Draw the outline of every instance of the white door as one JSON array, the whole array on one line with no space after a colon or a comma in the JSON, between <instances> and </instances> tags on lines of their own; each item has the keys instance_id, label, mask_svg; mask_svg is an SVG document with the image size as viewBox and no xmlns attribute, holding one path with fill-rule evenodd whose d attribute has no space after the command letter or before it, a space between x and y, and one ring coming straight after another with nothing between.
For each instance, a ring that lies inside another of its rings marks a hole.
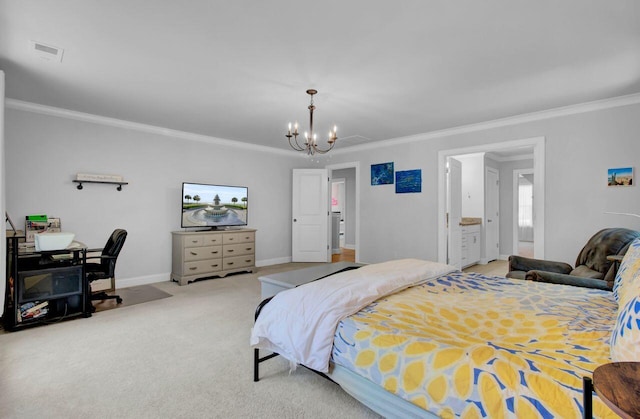
<instances>
[{"instance_id":1,"label":"white door","mask_svg":"<svg viewBox=\"0 0 640 419\"><path fill-rule=\"evenodd\" d=\"M499 253L499 176L498 171L492 168L486 168L485 177L485 254L485 258L487 262L498 259Z\"/></svg>"},{"instance_id":2,"label":"white door","mask_svg":"<svg viewBox=\"0 0 640 419\"><path fill-rule=\"evenodd\" d=\"M462 166L461 162L452 158L447 158L448 172L447 176L448 182L448 196L447 200L448 214L448 264L452 265L460 269L462 268L461 254L462 242L462 236L460 223L462 219Z\"/></svg>"},{"instance_id":3,"label":"white door","mask_svg":"<svg viewBox=\"0 0 640 419\"><path fill-rule=\"evenodd\" d=\"M331 262L331 256L329 245L329 218L328 171L324 169L293 169L292 214L292 262Z\"/></svg>"}]
</instances>

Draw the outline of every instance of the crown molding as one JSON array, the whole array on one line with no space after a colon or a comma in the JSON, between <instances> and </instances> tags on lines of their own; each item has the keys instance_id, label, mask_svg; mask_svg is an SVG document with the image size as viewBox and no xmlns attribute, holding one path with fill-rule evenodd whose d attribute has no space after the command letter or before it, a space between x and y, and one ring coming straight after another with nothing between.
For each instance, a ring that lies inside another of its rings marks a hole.
<instances>
[{"instance_id":1,"label":"crown molding","mask_svg":"<svg viewBox=\"0 0 640 419\"><path fill-rule=\"evenodd\" d=\"M530 122L583 113L636 104L640 103L640 93L628 95L561 107L473 124L397 138L378 141L367 144L351 146L332 150L333 155L368 150L414 142L440 138ZM7 108L93 123L116 127L165 136L248 150L273 153L288 156L301 155L297 152L233 140L225 139L123 120L28 102L10 98L5 98L5 104Z\"/></svg>"},{"instance_id":2,"label":"crown molding","mask_svg":"<svg viewBox=\"0 0 640 419\"><path fill-rule=\"evenodd\" d=\"M523 160L533 159L533 150L529 153L523 154L510 156L506 157L497 155L491 152L486 152L486 156L498 162L520 161Z\"/></svg>"},{"instance_id":3,"label":"crown molding","mask_svg":"<svg viewBox=\"0 0 640 419\"><path fill-rule=\"evenodd\" d=\"M216 145L255 151L291 156L298 155L295 151L283 150L272 147L270 147L198 134L139 123L107 117L39 104L8 98L6 98L6 107L12 109L86 122L142 132L187 140L207 143Z\"/></svg>"},{"instance_id":4,"label":"crown molding","mask_svg":"<svg viewBox=\"0 0 640 419\"><path fill-rule=\"evenodd\" d=\"M628 95L554 108L547 110L518 115L474 124L465 125L457 127L408 136L374 142L369 144L361 145L356 145L344 148L334 149L334 154L368 150L388 146L395 146L402 144L433 139L503 127L524 123L595 111L624 106L640 104L640 93L636 93Z\"/></svg>"}]
</instances>

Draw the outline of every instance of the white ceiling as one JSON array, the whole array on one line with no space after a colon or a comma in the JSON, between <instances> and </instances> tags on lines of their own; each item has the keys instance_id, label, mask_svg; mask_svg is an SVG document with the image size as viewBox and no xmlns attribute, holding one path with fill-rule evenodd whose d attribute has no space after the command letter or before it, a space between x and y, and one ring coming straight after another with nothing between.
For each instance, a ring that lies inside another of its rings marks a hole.
<instances>
[{"instance_id":1,"label":"white ceiling","mask_svg":"<svg viewBox=\"0 0 640 419\"><path fill-rule=\"evenodd\" d=\"M636 0L348 0L237 0L233 1L211 0L84 0L30 1L0 0L0 68L6 72L6 93L9 98L204 135L287 149L285 134L287 123L298 119L304 131L308 124L308 88L316 88L314 123L321 139L334 124L338 125L338 147L397 138L553 108L640 92L640 1ZM62 62L45 61L34 55L30 40L65 49Z\"/></svg>"}]
</instances>

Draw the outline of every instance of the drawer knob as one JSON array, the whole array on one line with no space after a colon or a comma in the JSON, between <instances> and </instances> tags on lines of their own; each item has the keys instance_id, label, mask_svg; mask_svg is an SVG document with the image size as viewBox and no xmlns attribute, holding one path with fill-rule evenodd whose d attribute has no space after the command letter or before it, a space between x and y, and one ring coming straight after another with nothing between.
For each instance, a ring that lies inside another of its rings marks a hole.
<instances>
[{"instance_id":1,"label":"drawer knob","mask_svg":"<svg viewBox=\"0 0 640 419\"><path fill-rule=\"evenodd\" d=\"M233 241L233 237L232 237L228 239L230 240L228 241Z\"/></svg>"},{"instance_id":2,"label":"drawer knob","mask_svg":"<svg viewBox=\"0 0 640 419\"><path fill-rule=\"evenodd\" d=\"M253 248L249 247L244 249L247 251L253 250L251 249Z\"/></svg>"},{"instance_id":3,"label":"drawer knob","mask_svg":"<svg viewBox=\"0 0 640 419\"><path fill-rule=\"evenodd\" d=\"M232 265L235 263L233 262L228 262L228 265Z\"/></svg>"},{"instance_id":4,"label":"drawer knob","mask_svg":"<svg viewBox=\"0 0 640 419\"><path fill-rule=\"evenodd\" d=\"M231 253L235 250L232 249L228 249L228 252Z\"/></svg>"},{"instance_id":5,"label":"drawer knob","mask_svg":"<svg viewBox=\"0 0 640 419\"><path fill-rule=\"evenodd\" d=\"M217 251L212 251L211 253L213 254L217 254L219 252Z\"/></svg>"},{"instance_id":6,"label":"drawer knob","mask_svg":"<svg viewBox=\"0 0 640 419\"><path fill-rule=\"evenodd\" d=\"M191 255L197 256L198 254L198 253L191 251L191 253L190 251Z\"/></svg>"},{"instance_id":7,"label":"drawer knob","mask_svg":"<svg viewBox=\"0 0 640 419\"><path fill-rule=\"evenodd\" d=\"M197 270L197 268L195 267L190 267L189 269L192 271Z\"/></svg>"}]
</instances>

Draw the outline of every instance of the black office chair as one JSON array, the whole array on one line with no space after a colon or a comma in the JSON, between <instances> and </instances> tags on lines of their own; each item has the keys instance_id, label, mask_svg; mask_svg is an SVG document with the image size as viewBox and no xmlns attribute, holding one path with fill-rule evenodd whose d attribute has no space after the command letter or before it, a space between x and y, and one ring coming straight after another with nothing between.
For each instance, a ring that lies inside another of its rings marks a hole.
<instances>
[{"instance_id":1,"label":"black office chair","mask_svg":"<svg viewBox=\"0 0 640 419\"><path fill-rule=\"evenodd\" d=\"M85 270L89 284L96 280L103 279L114 278L116 261L119 254L124 244L127 235L127 231L122 229L116 229L109 238L103 249L89 249L88 252L94 252L101 251L100 259L100 263L86 263ZM118 304L122 303L122 298L118 295L109 295L104 291L91 294L91 301L100 300L115 299ZM93 311L96 311L94 306ZM88 259L92 259L90 256Z\"/></svg>"}]
</instances>

